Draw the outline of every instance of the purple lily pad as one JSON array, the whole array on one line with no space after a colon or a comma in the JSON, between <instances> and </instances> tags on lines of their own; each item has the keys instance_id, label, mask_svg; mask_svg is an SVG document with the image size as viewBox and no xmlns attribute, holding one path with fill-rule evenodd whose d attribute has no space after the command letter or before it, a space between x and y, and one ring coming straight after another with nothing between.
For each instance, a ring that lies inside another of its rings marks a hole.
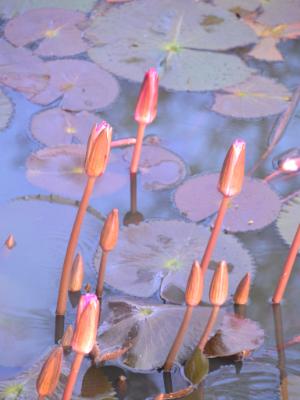
<instances>
[{"instance_id":1,"label":"purple lily pad","mask_svg":"<svg viewBox=\"0 0 300 400\"><path fill-rule=\"evenodd\" d=\"M284 111L288 106L291 98L291 94L285 86L269 78L255 75L253 76L245 82L236 86L224 89L224 92L215 94L215 101L212 107L212 110L221 114L231 116L238 118L256 118L280 113Z\"/></svg>"},{"instance_id":2,"label":"purple lily pad","mask_svg":"<svg viewBox=\"0 0 300 400\"><path fill-rule=\"evenodd\" d=\"M33 53L43 56L63 56L72 55L86 51L88 47L87 43L82 38L81 32L76 26L85 21L85 14L77 11L67 10L60 8L42 8L28 11L21 15L10 20L5 27L5 35L8 40L17 47L24 46L40 39L37 49Z\"/></svg>"},{"instance_id":3,"label":"purple lily pad","mask_svg":"<svg viewBox=\"0 0 300 400\"><path fill-rule=\"evenodd\" d=\"M48 146L54 146L62 144L70 144L74 142L74 138L81 143L87 143L88 138L92 127L96 123L101 119L97 113L97 115L84 111L77 113L66 111L59 108L53 108L41 112L34 115L31 122L31 131L33 136L42 143ZM48 124L50 120L52 124Z\"/></svg>"},{"instance_id":4,"label":"purple lily pad","mask_svg":"<svg viewBox=\"0 0 300 400\"><path fill-rule=\"evenodd\" d=\"M273 0L268 2L264 2L263 7L263 12L257 19L257 21L264 24L272 26L280 24L288 24L295 23L299 22L300 18L300 9L298 0L286 0L283 2L280 0Z\"/></svg>"},{"instance_id":5,"label":"purple lily pad","mask_svg":"<svg viewBox=\"0 0 300 400\"><path fill-rule=\"evenodd\" d=\"M292 242L298 228L300 220L299 216L300 214L300 195L298 195L293 198L286 204L284 205L277 221L277 227L281 236L285 242L290 246ZM300 253L300 248L298 252Z\"/></svg>"},{"instance_id":6,"label":"purple lily pad","mask_svg":"<svg viewBox=\"0 0 300 400\"><path fill-rule=\"evenodd\" d=\"M11 116L13 112L13 106L9 98L4 94L2 90L0 90L0 130L2 130L6 128L10 120Z\"/></svg>"},{"instance_id":7,"label":"purple lily pad","mask_svg":"<svg viewBox=\"0 0 300 400\"><path fill-rule=\"evenodd\" d=\"M119 86L117 80L109 73L103 70L91 62L72 59L74 60L64 60L48 61L45 65L50 76L49 82L45 89L29 99L36 103L46 105L61 97L60 107L66 110L77 111L87 110L89 111L107 107L110 104L115 100L119 92Z\"/></svg>"},{"instance_id":8,"label":"purple lily pad","mask_svg":"<svg viewBox=\"0 0 300 400\"><path fill-rule=\"evenodd\" d=\"M121 357L122 364L127 367L145 371L161 367L165 361L183 317L185 307L181 306L153 304L143 301L134 301L127 299L111 299L108 303L109 312L104 323L100 326L99 337L100 348L103 353L119 347L131 346L128 351ZM232 327L235 326L234 336L237 342L233 344L234 338L231 338L231 344L228 340L228 346L232 345L232 353L257 348L262 342L263 332L254 321L246 320L241 320L234 316L227 314L221 309L211 337L219 328L224 337L232 336ZM195 307L183 344L177 356L177 361L181 363L190 357L203 331L211 311L209 307ZM248 335L244 332L248 329ZM228 353L232 354L228 348Z\"/></svg>"},{"instance_id":9,"label":"purple lily pad","mask_svg":"<svg viewBox=\"0 0 300 400\"><path fill-rule=\"evenodd\" d=\"M201 259L210 235L210 229L191 223L174 220L167 221L161 220L142 222L138 225L131 225L121 228L117 248L110 254L105 279L106 284L127 294L139 297L151 297L159 290L162 298L173 303L180 304L184 302L184 295L186 284L192 263L196 259ZM247 271L254 277L255 268L250 255L238 239L230 235L221 233L210 265L205 278L203 301L208 302L208 294L210 282L217 262L223 259L229 263L229 296L234 293L237 285ZM99 248L94 261L94 266L98 269L101 251Z\"/></svg>"},{"instance_id":10,"label":"purple lily pad","mask_svg":"<svg viewBox=\"0 0 300 400\"><path fill-rule=\"evenodd\" d=\"M232 199L225 216L223 226L227 231L232 232L246 231L260 229L271 223L276 219L281 207L280 198L270 187L267 183L262 180L245 177L242 192L237 196ZM174 196L174 201L177 208L188 218L193 221L200 221L217 212L222 196L217 188L219 174L209 174L196 176L189 178L180 186L176 190Z\"/></svg>"}]
</instances>

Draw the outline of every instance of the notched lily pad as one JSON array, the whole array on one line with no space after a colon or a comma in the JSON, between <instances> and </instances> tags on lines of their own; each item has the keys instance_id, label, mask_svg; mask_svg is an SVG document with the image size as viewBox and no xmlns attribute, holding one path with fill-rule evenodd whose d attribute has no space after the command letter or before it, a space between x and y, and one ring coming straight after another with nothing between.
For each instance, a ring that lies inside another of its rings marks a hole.
<instances>
[{"instance_id":1,"label":"notched lily pad","mask_svg":"<svg viewBox=\"0 0 300 400\"><path fill-rule=\"evenodd\" d=\"M9 98L5 95L3 91L0 88L0 130L5 129L7 126L11 118L13 111L13 107L12 103Z\"/></svg>"},{"instance_id":2,"label":"notched lily pad","mask_svg":"<svg viewBox=\"0 0 300 400\"><path fill-rule=\"evenodd\" d=\"M215 101L213 105L212 110L222 114L239 118L256 118L281 113L287 108L292 95L285 86L271 79L257 75L252 77L245 82L236 86L224 89L224 92L215 94Z\"/></svg>"},{"instance_id":3,"label":"notched lily pad","mask_svg":"<svg viewBox=\"0 0 300 400\"><path fill-rule=\"evenodd\" d=\"M70 144L76 141L83 143L87 143L87 142L91 129L95 123L99 122L101 118L97 115L84 111L77 113L66 111L59 108L52 108L33 115L31 123L31 131L33 136L42 143L48 146L55 146L63 144ZM50 120L52 124L48 124Z\"/></svg>"},{"instance_id":4,"label":"notched lily pad","mask_svg":"<svg viewBox=\"0 0 300 400\"><path fill-rule=\"evenodd\" d=\"M23 14L12 19L6 24L4 33L8 40L17 47L23 46L40 40L34 53L42 56L65 56L77 54L86 51L88 47L87 43L83 40L81 32L76 26L85 21L85 14L77 11L67 10L60 8L42 8L28 11Z\"/></svg>"},{"instance_id":5,"label":"notched lily pad","mask_svg":"<svg viewBox=\"0 0 300 400\"><path fill-rule=\"evenodd\" d=\"M196 259L201 259L210 235L210 229L191 223L174 220L167 221L161 220L142 222L137 226L131 225L120 230L118 246L109 256L105 280L107 284L127 294L140 297L149 297L159 290L162 298L173 303L180 304L184 302L184 295L186 284L192 263ZM255 267L249 254L236 238L222 233L219 238L213 257L214 262L224 259L230 264L229 271L230 280L229 295L233 294L238 283L247 271L254 275ZM206 275L203 300L208 302L208 294L209 286L215 267L215 263L211 263ZM98 249L94 264L98 269L100 253Z\"/></svg>"},{"instance_id":6,"label":"notched lily pad","mask_svg":"<svg viewBox=\"0 0 300 400\"><path fill-rule=\"evenodd\" d=\"M115 100L119 92L119 86L117 80L109 73L103 70L96 65L87 61L75 59L48 61L45 66L50 77L48 85L44 89L34 96L29 99L33 102L44 105L51 103L61 97L60 107L66 110L77 111L87 110L89 111L107 107L110 104Z\"/></svg>"},{"instance_id":7,"label":"notched lily pad","mask_svg":"<svg viewBox=\"0 0 300 400\"><path fill-rule=\"evenodd\" d=\"M128 79L136 81L141 81L146 70L154 66L160 68L160 84L167 89L184 90L215 90L241 82L251 75L252 70L245 65L240 58L229 54L217 54L215 50L225 50L254 43L257 39L256 34L242 22L229 12L223 9L191 0L152 0L150 10L147 1L141 0L137 2L129 3L117 8L112 7L105 15L97 15L85 33L86 38L90 40L94 47L88 51L89 56L97 63L110 71ZM111 26L118 26L119 30L110 30Z\"/></svg>"},{"instance_id":8,"label":"notched lily pad","mask_svg":"<svg viewBox=\"0 0 300 400\"><path fill-rule=\"evenodd\" d=\"M246 231L260 229L271 223L276 219L281 207L280 198L270 187L267 183L262 180L245 177L242 192L231 200L231 203L226 213L223 225L224 229L230 232ZM195 176L188 179L180 186L176 190L174 196L174 201L177 208L188 218L193 221L200 221L217 212L222 197L217 188L219 176L218 174L203 175Z\"/></svg>"},{"instance_id":9,"label":"notched lily pad","mask_svg":"<svg viewBox=\"0 0 300 400\"><path fill-rule=\"evenodd\" d=\"M164 363L182 320L185 308L181 306L154 304L143 301L135 301L124 298L115 298L108 301L108 314L100 328L98 339L100 344L101 352L105 353L115 348L129 346L128 352L123 355L121 361L126 367L142 370L151 370L162 366ZM177 357L177 361L181 363L191 356L197 344L208 319L211 309L208 307L196 307L193 312L192 318L181 348ZM221 323L227 314L221 309L216 323L214 331L222 326L227 329L226 323ZM248 344L247 340L243 343L241 338L239 351L243 351ZM236 330L234 334L239 337L241 326L236 321ZM248 328L253 328L252 324L256 326L255 322L247 320ZM253 344L251 349L256 348ZM233 315L232 319L237 319ZM225 337L228 333L224 332Z\"/></svg>"},{"instance_id":10,"label":"notched lily pad","mask_svg":"<svg viewBox=\"0 0 300 400\"><path fill-rule=\"evenodd\" d=\"M299 218L300 212L300 195L297 195L285 205L284 205L280 214L277 221L277 227L279 232L283 239L287 244L291 245L292 242L298 228L299 222L300 222ZM299 250L298 252L300 252L300 248Z\"/></svg>"}]
</instances>

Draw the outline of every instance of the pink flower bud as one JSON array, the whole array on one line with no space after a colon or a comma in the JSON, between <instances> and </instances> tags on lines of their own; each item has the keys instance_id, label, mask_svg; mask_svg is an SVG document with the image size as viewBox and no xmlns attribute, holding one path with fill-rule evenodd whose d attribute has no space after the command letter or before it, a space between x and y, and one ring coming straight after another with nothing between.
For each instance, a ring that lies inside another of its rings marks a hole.
<instances>
[{"instance_id":1,"label":"pink flower bud","mask_svg":"<svg viewBox=\"0 0 300 400\"><path fill-rule=\"evenodd\" d=\"M157 71L153 67L146 72L142 86L139 94L138 101L136 106L134 118L135 118L136 122L141 123L148 124L152 122L155 118L157 113L158 91L158 87L159 79Z\"/></svg>"}]
</instances>

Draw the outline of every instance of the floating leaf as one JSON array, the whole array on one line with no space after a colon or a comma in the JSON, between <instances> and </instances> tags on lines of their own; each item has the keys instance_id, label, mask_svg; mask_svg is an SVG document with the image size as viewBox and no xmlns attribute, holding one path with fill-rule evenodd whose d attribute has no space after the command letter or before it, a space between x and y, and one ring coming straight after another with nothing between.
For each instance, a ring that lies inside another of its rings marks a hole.
<instances>
[{"instance_id":1,"label":"floating leaf","mask_svg":"<svg viewBox=\"0 0 300 400\"><path fill-rule=\"evenodd\" d=\"M248 27L229 12L202 2L174 0L152 0L150 10L146 0L141 0L118 7L113 7L104 15L99 15L94 19L90 28L85 32L85 36L96 46L88 51L89 56L97 63L120 76L136 81L141 81L146 70L153 66L161 68L160 75L160 84L167 89L184 90L213 90L236 84L245 80L253 72L238 57L228 54L219 54L208 50L225 50L257 42L257 37ZM112 30L110 26L118 26L118 30Z\"/></svg>"},{"instance_id":2,"label":"floating leaf","mask_svg":"<svg viewBox=\"0 0 300 400\"><path fill-rule=\"evenodd\" d=\"M34 96L29 99L36 103L46 105L62 97L60 104L61 108L72 111L93 110L107 107L110 104L116 99L119 91L119 85L115 78L109 73L103 70L94 64L88 61L71 59L51 61L45 63L50 79L46 88Z\"/></svg>"},{"instance_id":3,"label":"floating leaf","mask_svg":"<svg viewBox=\"0 0 300 400\"><path fill-rule=\"evenodd\" d=\"M248 53L248 55L260 60L267 61L283 61L283 57L280 51L278 50L277 45L279 41L278 39L271 37L265 37L267 38L262 38L258 44Z\"/></svg>"},{"instance_id":4,"label":"floating leaf","mask_svg":"<svg viewBox=\"0 0 300 400\"><path fill-rule=\"evenodd\" d=\"M185 376L194 384L199 384L204 378L208 373L209 369L209 366L208 359L206 358L198 347L196 347L190 358L187 361L184 368Z\"/></svg>"},{"instance_id":5,"label":"floating leaf","mask_svg":"<svg viewBox=\"0 0 300 400\"><path fill-rule=\"evenodd\" d=\"M143 301L133 301L129 299L119 298L114 298L109 300L108 305L108 314L105 319L104 323L100 326L99 336L100 350L104 353L118 347L130 346L130 349L122 357L122 364L128 367L143 370L151 370L162 366L166 358L181 322L185 311L185 307L170 305L153 304ZM181 363L191 356L208 319L210 312L210 308L206 307L196 307L194 311L182 346L178 353L177 360ZM221 323L226 314L221 310L216 323L216 329L220 328ZM239 336L240 327L237 322L237 327L235 335ZM245 349L242 344L240 351ZM256 322L252 323L256 326Z\"/></svg>"},{"instance_id":6,"label":"floating leaf","mask_svg":"<svg viewBox=\"0 0 300 400\"><path fill-rule=\"evenodd\" d=\"M213 0L213 3L217 6L224 8L231 11L231 10L235 11L244 10L250 11L254 11L261 6L261 1L259 0L251 0L250 2L247 0Z\"/></svg>"},{"instance_id":7,"label":"floating leaf","mask_svg":"<svg viewBox=\"0 0 300 400\"><path fill-rule=\"evenodd\" d=\"M4 248L0 252L0 259L2 274L0 284L0 305L2 312L0 336L1 365L24 369L33 362L47 347L53 343L54 321L54 316L53 312L56 302L57 291L61 269L70 232L77 209L66 205L50 204L37 201L28 201L16 200L0 208L1 229L0 234L0 243L4 242L9 232L13 232L17 245L11 252ZM90 265L90 258L97 244L101 222L91 215L87 214L82 228L79 249L87 264ZM94 275L92 270L86 267L85 271L87 279Z\"/></svg>"},{"instance_id":8,"label":"floating leaf","mask_svg":"<svg viewBox=\"0 0 300 400\"><path fill-rule=\"evenodd\" d=\"M170 221L154 221L142 222L137 226L131 225L120 230L117 248L109 256L105 280L107 284L127 294L140 297L151 297L159 288L161 297L170 302L179 304L184 302L184 293L191 266L195 259L201 259L210 235L209 229L195 224L176 220ZM255 269L251 257L236 238L222 233L219 238L213 257L214 262L224 259L229 263L229 295L233 294L237 285L244 275L249 271L253 276ZM211 263L206 275L205 280L203 300L208 302L209 285L215 268L215 263ZM99 266L100 249L97 253L94 265Z\"/></svg>"},{"instance_id":9,"label":"floating leaf","mask_svg":"<svg viewBox=\"0 0 300 400\"><path fill-rule=\"evenodd\" d=\"M39 40L39 44L33 53L43 56L64 56L77 54L86 51L88 47L86 42L82 38L82 32L75 26L85 21L85 14L77 11L67 10L60 8L42 8L28 11L23 14L12 19L6 24L4 33L7 39L13 44L18 47L26 45Z\"/></svg>"},{"instance_id":10,"label":"floating leaf","mask_svg":"<svg viewBox=\"0 0 300 400\"><path fill-rule=\"evenodd\" d=\"M215 101L213 105L212 110L222 114L239 118L256 118L280 113L286 109L291 98L291 94L285 86L271 79L257 75L252 77L240 85L224 89L224 93L217 93L215 97Z\"/></svg>"},{"instance_id":11,"label":"floating leaf","mask_svg":"<svg viewBox=\"0 0 300 400\"><path fill-rule=\"evenodd\" d=\"M5 95L1 89L0 90L0 130L5 129L7 126L10 120L13 110L13 106L9 98Z\"/></svg>"},{"instance_id":12,"label":"floating leaf","mask_svg":"<svg viewBox=\"0 0 300 400\"><path fill-rule=\"evenodd\" d=\"M299 224L300 206L300 195L297 195L288 202L283 208L281 212L277 221L277 227L281 236L285 242L291 245ZM298 252L300 252L300 248L299 250Z\"/></svg>"},{"instance_id":13,"label":"floating leaf","mask_svg":"<svg viewBox=\"0 0 300 400\"><path fill-rule=\"evenodd\" d=\"M260 229L271 223L276 219L281 207L280 199L267 183L262 180L245 177L242 192L237 196L231 199L231 203L226 213L223 226L227 231L234 232ZM217 188L219 174L209 174L205 175L194 176L187 180L180 186L177 189L174 196L175 205L186 217L193 221L201 221L217 211L221 200L221 195Z\"/></svg>"},{"instance_id":14,"label":"floating leaf","mask_svg":"<svg viewBox=\"0 0 300 400\"><path fill-rule=\"evenodd\" d=\"M85 12L90 11L97 0L50 0L52 1L46 0L0 0L0 5L1 15L5 18L9 18L13 17L18 14L21 14L27 11L32 9L49 7L54 8L61 8L75 10L79 10Z\"/></svg>"},{"instance_id":15,"label":"floating leaf","mask_svg":"<svg viewBox=\"0 0 300 400\"><path fill-rule=\"evenodd\" d=\"M76 140L82 143L87 143L90 132L93 125L98 122L101 118L97 115L84 111L77 113L66 111L59 108L52 108L33 115L31 123L31 131L33 136L42 143L48 146L54 146L62 144L70 144ZM48 124L50 120L52 124Z\"/></svg>"},{"instance_id":16,"label":"floating leaf","mask_svg":"<svg viewBox=\"0 0 300 400\"><path fill-rule=\"evenodd\" d=\"M29 181L38 186L58 194L79 197L82 193L87 180L84 170L84 162L86 150L86 146L73 144L54 147L50 147L40 150L29 157L27 161L27 177ZM159 146L144 145L142 151L141 161L140 163L142 184L145 188L150 190L169 189L179 183L184 179L186 172L185 165L180 158L171 152ZM104 175L99 179L96 182L93 194L95 196L111 194L119 190L127 184L128 180L128 170L130 162L130 152L125 149L119 150L115 149L111 154L107 169ZM162 168L168 167L169 170L162 172Z\"/></svg>"},{"instance_id":17,"label":"floating leaf","mask_svg":"<svg viewBox=\"0 0 300 400\"><path fill-rule=\"evenodd\" d=\"M263 12L257 19L257 21L264 24L273 26L280 24L287 24L296 23L300 21L300 9L298 0L286 0L283 2L280 0L274 0L270 1L263 1Z\"/></svg>"},{"instance_id":18,"label":"floating leaf","mask_svg":"<svg viewBox=\"0 0 300 400\"><path fill-rule=\"evenodd\" d=\"M117 399L113 388L111 383L104 372L104 368L98 368L94 366L90 366L87 370L84 375L82 382L81 392L81 396L85 398L95 398L99 399L99 395L100 397L106 400L112 400Z\"/></svg>"},{"instance_id":19,"label":"floating leaf","mask_svg":"<svg viewBox=\"0 0 300 400\"><path fill-rule=\"evenodd\" d=\"M0 82L5 85L22 92L30 98L32 96L38 93L48 85L49 77L45 63L38 57L33 55L29 50L21 48L16 48L4 40L0 38Z\"/></svg>"}]
</instances>

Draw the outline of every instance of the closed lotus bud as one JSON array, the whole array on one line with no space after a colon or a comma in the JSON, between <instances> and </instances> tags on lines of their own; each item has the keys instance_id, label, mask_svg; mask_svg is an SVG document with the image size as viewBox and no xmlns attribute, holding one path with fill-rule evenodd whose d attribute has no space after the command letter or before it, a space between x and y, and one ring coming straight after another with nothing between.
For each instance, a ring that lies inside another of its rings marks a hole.
<instances>
[{"instance_id":1,"label":"closed lotus bud","mask_svg":"<svg viewBox=\"0 0 300 400\"><path fill-rule=\"evenodd\" d=\"M203 289L203 277L202 270L200 266L198 261L194 261L188 280L185 293L185 301L188 306L197 306L200 302L202 297Z\"/></svg>"},{"instance_id":2,"label":"closed lotus bud","mask_svg":"<svg viewBox=\"0 0 300 400\"><path fill-rule=\"evenodd\" d=\"M244 176L245 162L245 142L241 140L236 140L232 145L229 150L224 161L221 173L220 174L218 186L219 191L225 196L230 197L236 195L241 191L243 183Z\"/></svg>"},{"instance_id":3,"label":"closed lotus bud","mask_svg":"<svg viewBox=\"0 0 300 400\"><path fill-rule=\"evenodd\" d=\"M80 253L78 253L75 258L74 262L73 263L71 274L69 286L69 291L74 292L80 291L82 287L83 280L84 274L84 266L83 259Z\"/></svg>"},{"instance_id":4,"label":"closed lotus bud","mask_svg":"<svg viewBox=\"0 0 300 400\"><path fill-rule=\"evenodd\" d=\"M96 342L96 338L98 326L99 318L100 311L99 302L96 296L91 294L89 294L81 297L89 297L86 300L86 305L81 312L77 321L75 331L73 337L72 343L72 347L75 352L85 354L89 354L93 348Z\"/></svg>"},{"instance_id":5,"label":"closed lotus bud","mask_svg":"<svg viewBox=\"0 0 300 400\"><path fill-rule=\"evenodd\" d=\"M69 349L71 346L73 335L73 329L72 325L68 325L67 329L65 331L63 336L61 340L61 344L64 350Z\"/></svg>"},{"instance_id":6,"label":"closed lotus bud","mask_svg":"<svg viewBox=\"0 0 300 400\"><path fill-rule=\"evenodd\" d=\"M109 252L110 251L114 248L117 242L119 229L119 220L118 209L113 209L107 217L102 230L100 240L100 245L103 251Z\"/></svg>"},{"instance_id":7,"label":"closed lotus bud","mask_svg":"<svg viewBox=\"0 0 300 400\"><path fill-rule=\"evenodd\" d=\"M15 245L16 244L15 241L14 236L12 234L8 234L10 235L8 236L5 242L5 246L9 249L12 249Z\"/></svg>"},{"instance_id":8,"label":"closed lotus bud","mask_svg":"<svg viewBox=\"0 0 300 400\"><path fill-rule=\"evenodd\" d=\"M112 128L107 122L103 121L101 123L95 124L93 128L88 141L86 154L85 161L85 171L88 176L92 177L96 177L102 175L105 171L109 156L112 136Z\"/></svg>"},{"instance_id":9,"label":"closed lotus bud","mask_svg":"<svg viewBox=\"0 0 300 400\"><path fill-rule=\"evenodd\" d=\"M37 391L40 397L47 396L52 395L55 390L58 383L61 371L62 364L63 350L61 346L59 346L52 351L49 356L45 362L37 379L36 386Z\"/></svg>"},{"instance_id":10,"label":"closed lotus bud","mask_svg":"<svg viewBox=\"0 0 300 400\"><path fill-rule=\"evenodd\" d=\"M152 122L155 118L157 113L158 91L158 87L159 79L157 71L153 67L146 72L142 86L139 94L138 101L136 106L134 118L135 118L136 122L141 123L148 124Z\"/></svg>"},{"instance_id":11,"label":"closed lotus bud","mask_svg":"<svg viewBox=\"0 0 300 400\"><path fill-rule=\"evenodd\" d=\"M242 279L236 289L233 300L234 300L234 304L240 305L244 305L247 304L249 296L250 286L251 281L250 279L250 275L248 272Z\"/></svg>"},{"instance_id":12,"label":"closed lotus bud","mask_svg":"<svg viewBox=\"0 0 300 400\"><path fill-rule=\"evenodd\" d=\"M227 264L225 261L221 261L215 271L211 282L209 294L210 303L214 306L219 306L223 305L226 300L228 293L228 273Z\"/></svg>"}]
</instances>

